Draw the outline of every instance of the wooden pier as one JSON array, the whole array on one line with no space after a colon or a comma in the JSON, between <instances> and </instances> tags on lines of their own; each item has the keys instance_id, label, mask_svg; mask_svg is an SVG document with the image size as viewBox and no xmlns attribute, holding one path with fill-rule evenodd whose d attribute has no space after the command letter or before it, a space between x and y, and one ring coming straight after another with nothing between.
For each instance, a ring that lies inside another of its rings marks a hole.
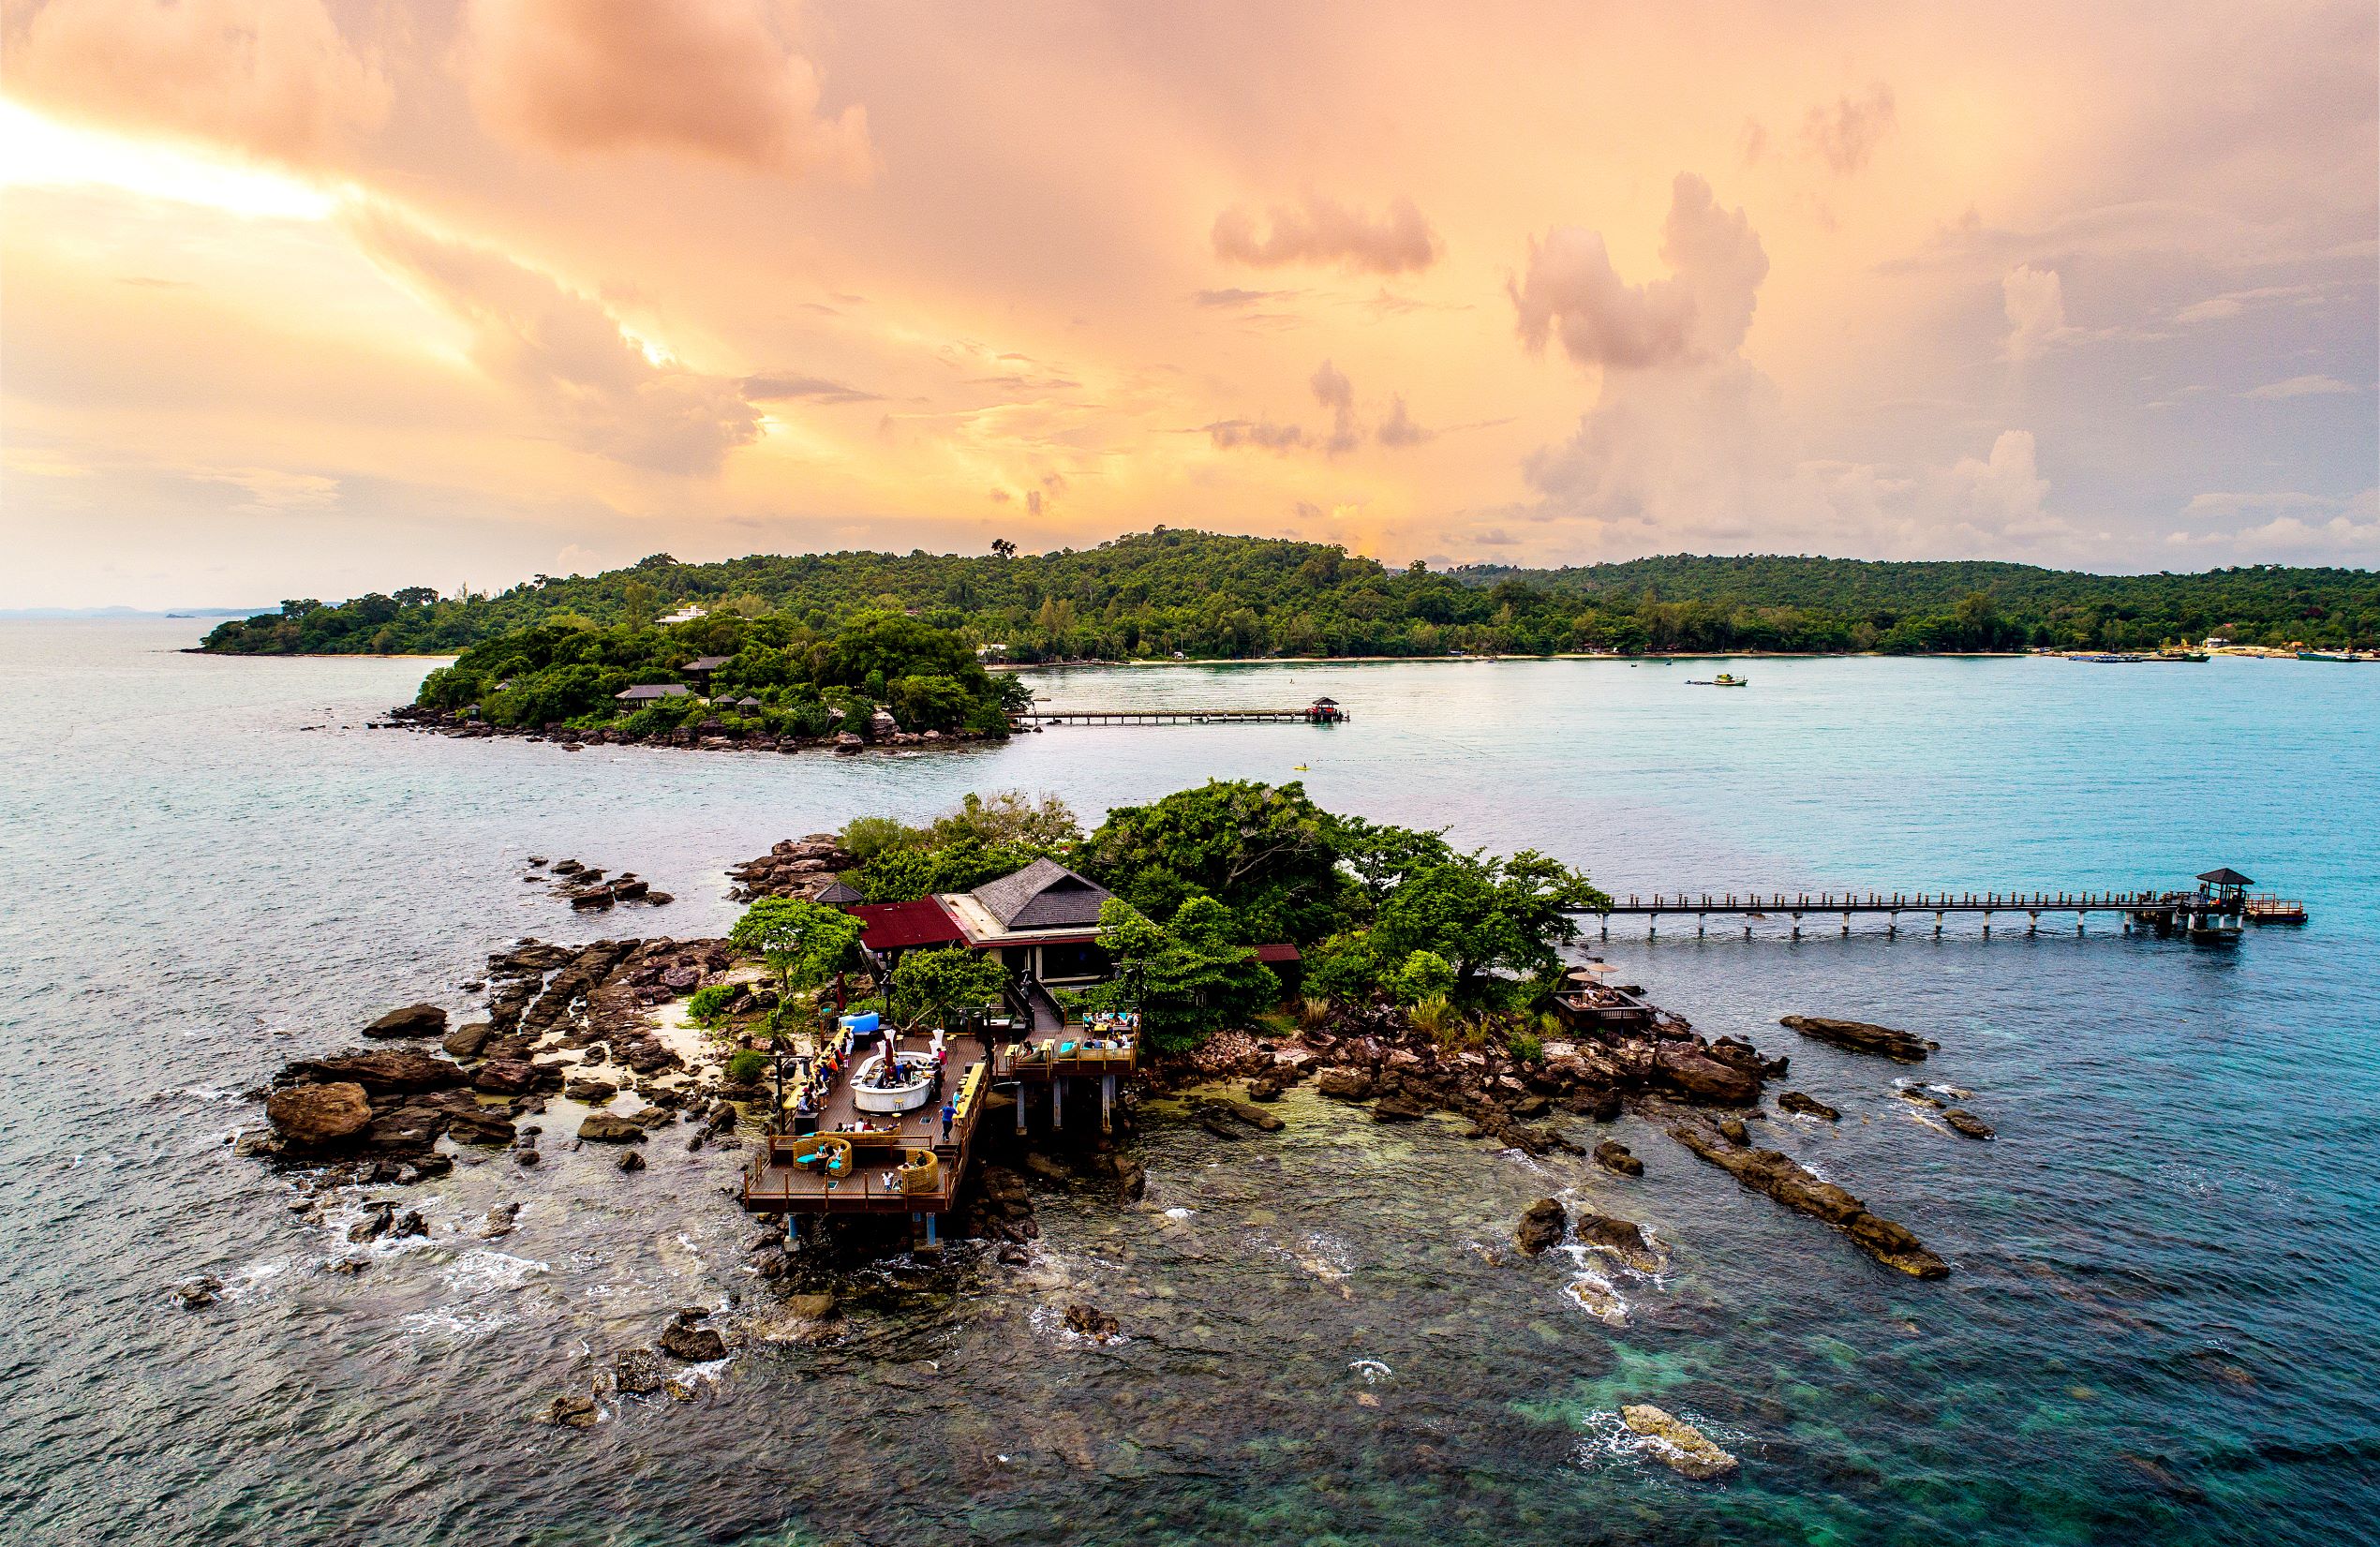
<instances>
[{"instance_id":1,"label":"wooden pier","mask_svg":"<svg viewBox=\"0 0 2380 1547\"><path fill-rule=\"evenodd\" d=\"M1883 916L1888 938L1898 936L1901 914L1932 915L1935 936L1950 915L1980 915L1987 938L1996 915L2024 914L2027 933L2036 933L2043 914L2074 914L2077 934L2090 913L2118 914L2126 933L2139 928L2162 936L2180 933L2194 939L2238 938L2242 923L2303 923L2303 904L2265 895L2250 899L2244 889L2254 883L2228 869L2206 872L2197 890L1913 892L1680 893L1614 898L1608 907L1595 910L1606 939L1613 915L1645 916L1649 933L1657 934L1661 917L1693 915L1698 938L1706 934L1710 915L1742 918L1748 939L1754 921L1780 915L1790 920L1792 938L1800 939L1804 919L1810 915L1839 917L1841 933L1848 935L1853 916Z\"/></svg>"},{"instance_id":2,"label":"wooden pier","mask_svg":"<svg viewBox=\"0 0 2380 1547\"><path fill-rule=\"evenodd\" d=\"M1331 699L1324 696L1304 707L1292 708L1209 708L1190 707L1138 709L1084 708L1052 709L1037 708L1016 712L1011 718L1017 724L1036 726L1059 724L1112 725L1281 723L1334 724L1346 722L1351 717Z\"/></svg>"}]
</instances>

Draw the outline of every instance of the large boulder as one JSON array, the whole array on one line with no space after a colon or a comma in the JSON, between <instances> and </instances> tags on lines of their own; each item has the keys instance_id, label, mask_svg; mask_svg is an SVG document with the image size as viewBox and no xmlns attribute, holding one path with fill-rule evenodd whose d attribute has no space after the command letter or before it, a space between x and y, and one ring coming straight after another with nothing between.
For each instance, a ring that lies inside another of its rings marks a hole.
<instances>
[{"instance_id":1,"label":"large boulder","mask_svg":"<svg viewBox=\"0 0 2380 1547\"><path fill-rule=\"evenodd\" d=\"M1598 1143L1593 1152L1594 1160L1606 1169L1619 1175L1641 1178L1644 1170L1642 1160L1634 1155L1628 1146L1616 1140L1607 1140Z\"/></svg>"},{"instance_id":2,"label":"large boulder","mask_svg":"<svg viewBox=\"0 0 2380 1547\"><path fill-rule=\"evenodd\" d=\"M1515 1245L1526 1255L1537 1256L1561 1241L1568 1228L1568 1217L1559 1200L1548 1197L1535 1200L1524 1212L1514 1231Z\"/></svg>"},{"instance_id":3,"label":"large boulder","mask_svg":"<svg viewBox=\"0 0 2380 1547\"><path fill-rule=\"evenodd\" d=\"M301 1060L289 1064L276 1078L276 1083L352 1081L374 1095L430 1092L449 1089L467 1083L467 1073L454 1063L422 1050L392 1049L357 1050L317 1060Z\"/></svg>"},{"instance_id":4,"label":"large boulder","mask_svg":"<svg viewBox=\"0 0 2380 1547\"><path fill-rule=\"evenodd\" d=\"M305 1146L324 1146L353 1138L372 1122L373 1113L364 1086L351 1081L297 1085L270 1094L266 1106L267 1115L276 1131L289 1141Z\"/></svg>"},{"instance_id":5,"label":"large boulder","mask_svg":"<svg viewBox=\"0 0 2380 1547\"><path fill-rule=\"evenodd\" d=\"M697 1325L694 1316L682 1312L658 1340L662 1351L687 1362L710 1362L725 1358L727 1351L721 1334L714 1330Z\"/></svg>"},{"instance_id":6,"label":"large boulder","mask_svg":"<svg viewBox=\"0 0 2380 1547\"><path fill-rule=\"evenodd\" d=\"M642 1142L647 1136L647 1128L632 1120L608 1112L592 1112L581 1123L577 1137L584 1141L608 1143Z\"/></svg>"},{"instance_id":7,"label":"large boulder","mask_svg":"<svg viewBox=\"0 0 2380 1547\"><path fill-rule=\"evenodd\" d=\"M448 1018L445 1010L433 1004L418 1004L389 1012L364 1027L361 1034L369 1039L396 1039L441 1035L446 1030Z\"/></svg>"},{"instance_id":8,"label":"large boulder","mask_svg":"<svg viewBox=\"0 0 2380 1547\"><path fill-rule=\"evenodd\" d=\"M1317 1081L1317 1089L1323 1096L1345 1101L1363 1101L1373 1094L1373 1082L1369 1074L1360 1069L1333 1068L1323 1071Z\"/></svg>"},{"instance_id":9,"label":"large boulder","mask_svg":"<svg viewBox=\"0 0 2380 1547\"><path fill-rule=\"evenodd\" d=\"M1628 1267L1644 1272L1659 1272L1663 1262L1659 1255L1647 1241L1635 1222L1589 1211L1582 1212L1572 1223L1573 1233L1580 1242L1610 1252Z\"/></svg>"},{"instance_id":10,"label":"large boulder","mask_svg":"<svg viewBox=\"0 0 2380 1547\"><path fill-rule=\"evenodd\" d=\"M1848 1049L1877 1054L1903 1063L1922 1062L1937 1045L1913 1034L1872 1023L1830 1018L1790 1015L1780 1018L1780 1024L1813 1039Z\"/></svg>"},{"instance_id":11,"label":"large boulder","mask_svg":"<svg viewBox=\"0 0 2380 1547\"><path fill-rule=\"evenodd\" d=\"M1800 1092L1789 1091L1781 1093L1777 1100L1779 1109L1789 1113L1812 1117L1831 1122L1839 1120L1840 1114L1838 1110Z\"/></svg>"},{"instance_id":12,"label":"large boulder","mask_svg":"<svg viewBox=\"0 0 2380 1547\"><path fill-rule=\"evenodd\" d=\"M1630 1431L1646 1437L1649 1453L1684 1477L1703 1481L1735 1471L1739 1465L1737 1458L1718 1446L1697 1429L1657 1406L1640 1404L1624 1406L1620 1416Z\"/></svg>"},{"instance_id":13,"label":"large boulder","mask_svg":"<svg viewBox=\"0 0 2380 1547\"><path fill-rule=\"evenodd\" d=\"M1664 1081L1694 1102L1706 1105L1741 1106L1757 1101L1761 1088L1760 1073L1716 1060L1683 1041L1661 1044L1656 1057L1657 1067Z\"/></svg>"},{"instance_id":14,"label":"large boulder","mask_svg":"<svg viewBox=\"0 0 2380 1547\"><path fill-rule=\"evenodd\" d=\"M492 1058L475 1073L472 1083L479 1090L492 1094L519 1095L528 1093L536 1083L537 1072L532 1063L520 1059Z\"/></svg>"},{"instance_id":15,"label":"large boulder","mask_svg":"<svg viewBox=\"0 0 2380 1547\"><path fill-rule=\"evenodd\" d=\"M1991 1139L1994 1136L1994 1129L1986 1122L1962 1108L1945 1108L1942 1114L1944 1122L1956 1131L1966 1137L1978 1139Z\"/></svg>"},{"instance_id":16,"label":"large boulder","mask_svg":"<svg viewBox=\"0 0 2380 1547\"><path fill-rule=\"evenodd\" d=\"M492 1025L485 1020L463 1023L445 1034L441 1046L444 1051L458 1059L475 1058L479 1055L492 1034Z\"/></svg>"}]
</instances>

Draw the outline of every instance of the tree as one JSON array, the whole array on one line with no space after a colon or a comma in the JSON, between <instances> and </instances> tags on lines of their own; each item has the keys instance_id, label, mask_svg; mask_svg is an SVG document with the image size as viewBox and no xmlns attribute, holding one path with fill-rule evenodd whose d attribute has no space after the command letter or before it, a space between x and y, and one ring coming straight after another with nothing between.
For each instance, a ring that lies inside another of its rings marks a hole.
<instances>
[{"instance_id":1,"label":"tree","mask_svg":"<svg viewBox=\"0 0 2380 1547\"><path fill-rule=\"evenodd\" d=\"M1017 543L1004 538L994 539L991 544L991 551L994 557L1004 560L1015 558L1019 550Z\"/></svg>"},{"instance_id":2,"label":"tree","mask_svg":"<svg viewBox=\"0 0 2380 1547\"><path fill-rule=\"evenodd\" d=\"M1216 781L1177 793L1147 806L1117 808L1085 843L1082 853L1086 871L1151 916L1169 916L1192 897L1211 897L1227 908L1236 938L1247 943L1316 940L1333 926L1347 882L1338 873L1332 820L1294 782L1278 788L1257 782Z\"/></svg>"},{"instance_id":3,"label":"tree","mask_svg":"<svg viewBox=\"0 0 2380 1547\"><path fill-rule=\"evenodd\" d=\"M819 988L843 966L858 941L862 929L857 920L833 908L810 900L787 898L763 898L751 905L730 932L730 942L738 948L762 956L778 977L786 997Z\"/></svg>"},{"instance_id":4,"label":"tree","mask_svg":"<svg viewBox=\"0 0 2380 1547\"><path fill-rule=\"evenodd\" d=\"M1085 996L1101 1006L1138 1008L1144 1030L1161 1050L1179 1050L1191 1047L1215 1030L1244 1021L1280 999L1280 982L1250 947L1232 941L1230 915L1215 899L1200 896L1184 900L1168 926L1160 926L1122 899L1109 898L1100 910L1100 942L1118 967L1118 978Z\"/></svg>"},{"instance_id":5,"label":"tree","mask_svg":"<svg viewBox=\"0 0 2380 1547\"><path fill-rule=\"evenodd\" d=\"M1406 963L1414 952L1430 952L1454 966L1456 997L1477 989L1480 974L1498 970L1526 974L1548 974L1559 967L1558 946L1577 935L1572 911L1590 910L1609 900L1577 872L1531 850L1500 860L1469 854L1419 873L1394 889L1381 904L1370 932L1372 947L1380 960Z\"/></svg>"},{"instance_id":6,"label":"tree","mask_svg":"<svg viewBox=\"0 0 2380 1547\"><path fill-rule=\"evenodd\" d=\"M914 1010L915 1018L907 1023L915 1025L929 1019L945 1024L968 1013L1001 1002L1008 980L1006 972L996 959L964 948L953 948L908 952L895 967L891 975L891 999Z\"/></svg>"}]
</instances>

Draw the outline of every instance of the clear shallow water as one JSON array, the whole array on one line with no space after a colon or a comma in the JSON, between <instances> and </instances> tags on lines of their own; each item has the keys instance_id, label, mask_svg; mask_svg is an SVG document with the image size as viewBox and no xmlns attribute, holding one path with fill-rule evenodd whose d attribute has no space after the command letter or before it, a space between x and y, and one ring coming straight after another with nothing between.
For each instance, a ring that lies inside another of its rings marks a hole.
<instances>
[{"instance_id":1,"label":"clear shallow water","mask_svg":"<svg viewBox=\"0 0 2380 1547\"><path fill-rule=\"evenodd\" d=\"M851 761L470 744L359 728L419 680L421 662L206 660L171 653L199 624L0 624L0 1162L9 1422L0 1428L0 1534L21 1540L1025 1541L2328 1541L2380 1505L2380 1255L2371 981L2380 963L2380 672L2253 661L2130 670L2039 662L1750 662L1748 692L1687 689L1708 667L1571 662L1078 672L1037 679L1056 702L1258 704L1332 692L1357 716L1350 726L1051 731L992 751ZM862 811L932 811L969 788L1054 788L1087 815L1210 776L1288 778L1294 764L1324 804L1583 862L1609 888L2163 885L2226 862L2310 902L2314 922L2222 951L2111 936L1611 940L1605 953L1697 1026L1793 1055L1792 1084L1844 1109L1837 1128L1771 1118L1774 1140L1914 1228L1956 1268L1941 1286L1894 1276L1629 1121L1644 1182L1495 1154L1443 1126L1342 1131L1297 1097L1284 1137L1232 1144L1152 1116L1146 1207L1041 1197L1042 1257L960 1297L896 1293L852 1316L837 1343L747 1353L685 1405L631 1406L584 1435L527 1421L602 1354L651 1338L669 1307L745 1290L730 1159L656 1144L639 1179L558 1151L536 1177L469 1166L419 1192L434 1238L350 1280L322 1273L328 1233L292 1222L282 1180L222 1153L225 1135L259 1115L238 1093L390 1004L453 992L502 941L723 929L725 864ZM1926 1069L2001 1129L1990 1145L1950 1137L1890 1093L1898 1068L1803 1043L1773 1023L1797 1008L1921 1028L1945 1045ZM1644 1221L1672 1257L1659 1280L1562 1256L1517 1265L1505 1243L1520 1208L1551 1191ZM1688 1413L1747 1459L1735 1482L1688 1485L1626 1451L1610 1415L1645 1398ZM581 920L517 881L528 852L639 870L679 902ZM1068 1299L1112 1309L1129 1341L1093 1350L1057 1330ZM224 1307L170 1310L163 1286L205 1271L231 1284ZM524 1202L518 1233L484 1243L461 1227L500 1197Z\"/></svg>"}]
</instances>

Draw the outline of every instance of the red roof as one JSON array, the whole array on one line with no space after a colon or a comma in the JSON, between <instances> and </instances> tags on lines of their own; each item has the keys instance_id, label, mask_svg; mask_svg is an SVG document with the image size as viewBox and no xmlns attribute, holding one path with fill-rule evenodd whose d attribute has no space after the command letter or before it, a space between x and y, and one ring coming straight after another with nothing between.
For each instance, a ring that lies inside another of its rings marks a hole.
<instances>
[{"instance_id":1,"label":"red roof","mask_svg":"<svg viewBox=\"0 0 2380 1547\"><path fill-rule=\"evenodd\" d=\"M919 900L882 904L856 904L845 910L863 923L862 945L872 951L958 944L964 940L960 928L936 900L930 898Z\"/></svg>"},{"instance_id":2,"label":"red roof","mask_svg":"<svg viewBox=\"0 0 2380 1547\"><path fill-rule=\"evenodd\" d=\"M1292 944L1280 943L1260 945L1256 947L1257 960L1266 963L1277 963L1301 960L1300 949Z\"/></svg>"}]
</instances>

